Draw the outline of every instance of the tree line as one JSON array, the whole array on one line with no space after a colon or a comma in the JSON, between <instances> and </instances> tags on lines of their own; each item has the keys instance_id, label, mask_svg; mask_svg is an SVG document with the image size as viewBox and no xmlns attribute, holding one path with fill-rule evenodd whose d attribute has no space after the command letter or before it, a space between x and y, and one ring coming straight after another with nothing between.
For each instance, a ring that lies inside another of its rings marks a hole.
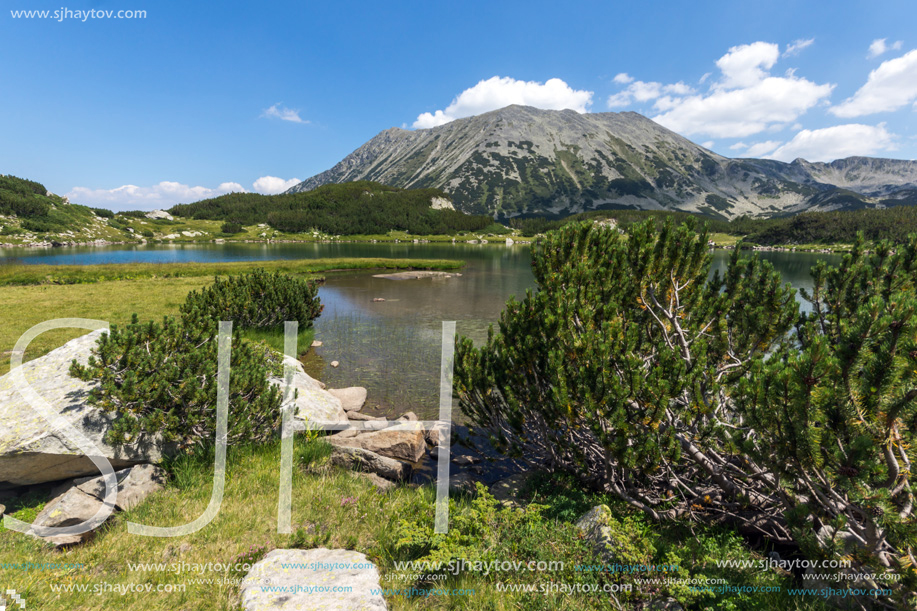
<instances>
[{"instance_id":1,"label":"tree line","mask_svg":"<svg viewBox=\"0 0 917 611\"><path fill-rule=\"evenodd\" d=\"M292 233L315 231L337 235L378 234L396 230L422 235L432 235L481 230L493 223L493 219L485 215L470 215L450 209L431 209L432 198L450 199L439 189L401 189L367 181L349 183L325 185L309 192L273 195L264 195L252 193L233 193L188 204L179 204L169 210L170 214L188 218L223 221L234 225L249 225L265 223L277 230Z\"/></svg>"}]
</instances>

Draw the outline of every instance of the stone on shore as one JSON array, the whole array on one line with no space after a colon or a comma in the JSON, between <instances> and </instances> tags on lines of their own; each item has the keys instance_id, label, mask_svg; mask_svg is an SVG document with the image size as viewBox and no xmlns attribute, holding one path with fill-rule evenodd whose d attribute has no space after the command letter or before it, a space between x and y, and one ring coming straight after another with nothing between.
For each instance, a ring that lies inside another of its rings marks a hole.
<instances>
[{"instance_id":1,"label":"stone on shore","mask_svg":"<svg viewBox=\"0 0 917 611\"><path fill-rule=\"evenodd\" d=\"M89 439L116 470L142 463L155 463L176 449L173 444L164 444L158 436L140 434L131 443L115 447L105 444L104 439L114 417L87 404L88 394L97 382L87 382L71 377L68 372L72 359L84 365L103 330L97 330L75 339L41 357L23 364L22 369L26 382L67 422ZM99 472L92 461L62 432L53 427L27 403L13 385L12 373L0 377L0 485L29 485L95 474Z\"/></svg>"},{"instance_id":2,"label":"stone on shore","mask_svg":"<svg viewBox=\"0 0 917 611\"><path fill-rule=\"evenodd\" d=\"M418 462L424 455L426 448L423 430L382 430L361 434L355 437L343 439L336 439L334 443L352 447L358 447L383 456L413 463Z\"/></svg>"},{"instance_id":3,"label":"stone on shore","mask_svg":"<svg viewBox=\"0 0 917 611\"><path fill-rule=\"evenodd\" d=\"M285 366L289 364L293 367L292 386L298 392L295 401L295 416L311 425L320 426L324 424L347 424L347 416L339 399L322 388L321 384L306 373L302 365L297 359L285 356L283 361ZM285 383L283 378L271 377L269 382L280 387L282 392Z\"/></svg>"},{"instance_id":4,"label":"stone on shore","mask_svg":"<svg viewBox=\"0 0 917 611\"><path fill-rule=\"evenodd\" d=\"M357 412L361 410L365 403L367 396L367 390L363 387L349 387L341 389L327 389L328 392L339 399L345 412Z\"/></svg>"},{"instance_id":5,"label":"stone on shore","mask_svg":"<svg viewBox=\"0 0 917 611\"><path fill-rule=\"evenodd\" d=\"M303 611L312 610L339 611L387 611L387 605L381 594L380 577L377 569L363 554L349 550L319 548L309 550L289 549L273 550L253 566L242 582L241 589L241 604L244 611ZM329 567L313 571L312 566ZM288 568L292 566L305 568Z\"/></svg>"},{"instance_id":6,"label":"stone on shore","mask_svg":"<svg viewBox=\"0 0 917 611\"><path fill-rule=\"evenodd\" d=\"M73 545L87 540L104 521L94 525L93 530L74 535L58 535L43 537L34 527L65 527L79 524L94 517L104 505L105 485L103 476L78 478L56 488L52 493L56 497L49 501L33 522L33 529L30 533L58 546ZM165 482L165 472L157 466L143 464L115 472L118 488L118 492L113 509L124 510L135 507L153 492L162 489Z\"/></svg>"},{"instance_id":7,"label":"stone on shore","mask_svg":"<svg viewBox=\"0 0 917 611\"><path fill-rule=\"evenodd\" d=\"M411 470L410 465L394 459L380 455L362 448L349 446L342 443L331 442L331 438L327 438L332 444L331 462L335 465L348 469L374 473L385 478L395 481L406 479L410 476ZM340 441L345 442L350 441L345 439Z\"/></svg>"}]
</instances>

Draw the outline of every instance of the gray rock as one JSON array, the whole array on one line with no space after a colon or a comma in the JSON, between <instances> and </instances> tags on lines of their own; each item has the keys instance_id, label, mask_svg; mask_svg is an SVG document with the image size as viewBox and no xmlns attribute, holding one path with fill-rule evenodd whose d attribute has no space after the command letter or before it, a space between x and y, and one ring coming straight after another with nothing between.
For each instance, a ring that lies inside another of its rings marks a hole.
<instances>
[{"instance_id":1,"label":"gray rock","mask_svg":"<svg viewBox=\"0 0 917 611\"><path fill-rule=\"evenodd\" d=\"M163 210L155 210L146 214L146 218L153 219L159 219L174 220L173 216Z\"/></svg>"},{"instance_id":2,"label":"gray rock","mask_svg":"<svg viewBox=\"0 0 917 611\"><path fill-rule=\"evenodd\" d=\"M318 548L309 550L273 550L251 568L241 584L241 604L244 611L264 611L269 609L279 611L387 611L386 603L380 592L379 572L365 555L357 552L337 549ZM314 570L308 568L313 565L328 566L328 569ZM301 569L283 568L292 564L305 567ZM343 566L362 568L336 568ZM275 591L282 588L289 591Z\"/></svg>"},{"instance_id":3,"label":"gray rock","mask_svg":"<svg viewBox=\"0 0 917 611\"><path fill-rule=\"evenodd\" d=\"M466 455L460 455L452 458L452 462L457 465L462 466L467 466L475 464L477 461L474 457Z\"/></svg>"},{"instance_id":4,"label":"gray rock","mask_svg":"<svg viewBox=\"0 0 917 611\"><path fill-rule=\"evenodd\" d=\"M592 540L594 550L606 563L611 564L618 546L613 536L610 526L613 517L608 506L603 504L595 506L576 523L577 528L583 531L588 539Z\"/></svg>"},{"instance_id":5,"label":"gray rock","mask_svg":"<svg viewBox=\"0 0 917 611\"><path fill-rule=\"evenodd\" d=\"M360 478L365 480L374 485L376 489L383 493L385 493L396 488L395 482L386 479L374 473L365 473L361 472L356 474Z\"/></svg>"},{"instance_id":6,"label":"gray rock","mask_svg":"<svg viewBox=\"0 0 917 611\"><path fill-rule=\"evenodd\" d=\"M347 417L340 400L323 389L318 381L306 374L302 365L297 359L290 357L284 357L284 365L289 364L293 366L292 386L298 393L294 401L296 417L319 427L324 424L347 424ZM269 382L283 389L285 383L283 378L271 377Z\"/></svg>"},{"instance_id":7,"label":"gray rock","mask_svg":"<svg viewBox=\"0 0 917 611\"><path fill-rule=\"evenodd\" d=\"M118 491L116 507L121 510L127 510L136 506L152 493L162 489L166 481L166 473L159 467L152 465L144 464L116 472L118 484ZM82 491L104 500L105 491L104 478L100 476L93 478L82 478L74 480L73 484Z\"/></svg>"},{"instance_id":8,"label":"gray rock","mask_svg":"<svg viewBox=\"0 0 917 611\"><path fill-rule=\"evenodd\" d=\"M386 478L397 481L408 478L411 472L411 467L407 464L394 459L382 456L361 448L339 445L332 443L331 463L349 469L371 472Z\"/></svg>"},{"instance_id":9,"label":"gray rock","mask_svg":"<svg viewBox=\"0 0 917 611\"><path fill-rule=\"evenodd\" d=\"M94 524L93 529L83 533L71 535L60 535L41 537L33 531L35 527L65 527L80 524L94 517L103 506L103 502L98 498L81 490L77 486L73 486L65 492L50 501L34 520L29 533L57 546L65 546L81 543L94 535L94 529L99 527L104 521L98 521Z\"/></svg>"},{"instance_id":10,"label":"gray rock","mask_svg":"<svg viewBox=\"0 0 917 611\"><path fill-rule=\"evenodd\" d=\"M386 418L367 415L360 412L348 412L347 416L349 420L360 421L385 421Z\"/></svg>"},{"instance_id":11,"label":"gray rock","mask_svg":"<svg viewBox=\"0 0 917 611\"><path fill-rule=\"evenodd\" d=\"M349 387L341 389L328 389L327 392L339 399L345 412L358 412L364 406L367 396L367 392L366 388L360 387Z\"/></svg>"},{"instance_id":12,"label":"gray rock","mask_svg":"<svg viewBox=\"0 0 917 611\"><path fill-rule=\"evenodd\" d=\"M418 462L423 456L426 450L423 432L419 430L399 430L393 431L383 430L360 434L355 437L344 439L337 439L332 443L361 448L380 455L409 462Z\"/></svg>"},{"instance_id":13,"label":"gray rock","mask_svg":"<svg viewBox=\"0 0 917 611\"><path fill-rule=\"evenodd\" d=\"M524 487L529 477L528 473L522 472L503 479L496 482L490 486L490 491L493 496L504 505L511 506L518 506L520 503L520 492Z\"/></svg>"},{"instance_id":14,"label":"gray rock","mask_svg":"<svg viewBox=\"0 0 917 611\"><path fill-rule=\"evenodd\" d=\"M165 455L176 451L173 444L164 444L157 435L140 435L131 443L116 447L107 445L103 439L114 417L87 404L88 394L97 382L85 382L71 377L68 372L73 358L84 364L103 330L98 330L75 339L41 357L22 365L25 378L36 392L73 426L83 433L111 463L116 470L136 464L160 462ZM99 469L63 433L51 427L47 421L31 407L13 386L11 373L0 377L0 484L27 485L97 474Z\"/></svg>"},{"instance_id":15,"label":"gray rock","mask_svg":"<svg viewBox=\"0 0 917 611\"><path fill-rule=\"evenodd\" d=\"M33 527L64 527L79 524L95 516L103 505L105 493L104 477L98 476L89 478L78 478L56 488L51 492L53 497L32 523ZM165 481L165 473L161 468L151 465L138 465L115 473L118 486L118 493L113 509L127 510L136 506L152 493L163 488ZM92 536L92 531L76 535L60 535L45 537L40 537L58 546L70 545L83 542ZM101 526L101 521L93 527ZM35 536L41 535L30 531Z\"/></svg>"},{"instance_id":16,"label":"gray rock","mask_svg":"<svg viewBox=\"0 0 917 611\"><path fill-rule=\"evenodd\" d=\"M473 496L477 494L476 479L473 475L467 472L458 473L452 474L451 473L449 483L450 493L458 493L469 494Z\"/></svg>"}]
</instances>

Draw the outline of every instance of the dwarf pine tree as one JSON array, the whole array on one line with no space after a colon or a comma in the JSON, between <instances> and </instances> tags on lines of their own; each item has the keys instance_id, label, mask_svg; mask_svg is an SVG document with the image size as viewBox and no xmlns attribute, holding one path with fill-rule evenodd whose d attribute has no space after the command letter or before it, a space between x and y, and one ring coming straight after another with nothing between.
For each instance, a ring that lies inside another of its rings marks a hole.
<instances>
[{"instance_id":1,"label":"dwarf pine tree","mask_svg":"<svg viewBox=\"0 0 917 611\"><path fill-rule=\"evenodd\" d=\"M179 317L166 316L161 323L142 323L134 316L131 323L123 327L112 325L110 333L102 335L85 367L73 361L70 374L85 380L94 379L100 383L90 393L90 402L116 415L106 441L116 444L128 442L140 432L161 434L166 441L176 441L183 445L207 444L214 438L216 423L218 324L223 319L235 323L231 349L228 443L267 440L279 428L281 393L267 381L270 374L280 375L280 357L266 346L243 340L241 330L245 328L278 328L287 320L297 320L303 328L310 326L322 309L314 283L278 274L269 274L259 270L253 273L214 282L210 287L190 293L181 308Z\"/></svg>"},{"instance_id":2,"label":"dwarf pine tree","mask_svg":"<svg viewBox=\"0 0 917 611\"><path fill-rule=\"evenodd\" d=\"M914 443L917 409L917 236L893 252L889 243L880 244L874 253L864 251L862 237L837 268L828 268L822 263L813 268L814 288L803 296L812 303L812 311L800 319L796 329L797 345L787 347L777 357L756 365L737 393L739 409L746 414L749 433L743 447L772 473L773 494L780 496L793 533L809 556L822 558L845 557L852 561L854 573L893 571L904 578L893 585L899 602L917 587L915 551L917 539L911 471L916 458ZM879 581L869 587L888 587L888 581Z\"/></svg>"},{"instance_id":3,"label":"dwarf pine tree","mask_svg":"<svg viewBox=\"0 0 917 611\"><path fill-rule=\"evenodd\" d=\"M756 259L742 260L736 250L724 275L712 274L707 235L668 221L660 230L651 222L631 226L626 232L590 223L571 224L551 234L533 250L533 269L538 287L520 302L511 299L502 315L499 334L491 332L486 346L475 348L469 339L460 340L457 358L456 387L463 411L500 446L515 456L552 468L569 470L591 484L612 493L656 519L690 515L728 521L784 539L790 534L776 521L747 513L751 504L766 507L770 515L777 513L778 501L763 493L765 486L755 479L760 468L738 450L735 432L743 425L728 396L729 387L784 340L798 313L794 295L768 263Z\"/></svg>"}]
</instances>

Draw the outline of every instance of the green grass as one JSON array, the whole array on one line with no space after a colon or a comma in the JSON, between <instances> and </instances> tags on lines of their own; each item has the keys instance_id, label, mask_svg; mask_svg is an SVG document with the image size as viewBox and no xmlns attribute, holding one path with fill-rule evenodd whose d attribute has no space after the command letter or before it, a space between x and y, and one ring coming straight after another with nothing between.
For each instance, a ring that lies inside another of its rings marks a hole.
<instances>
[{"instance_id":1,"label":"green grass","mask_svg":"<svg viewBox=\"0 0 917 611\"><path fill-rule=\"evenodd\" d=\"M412 611L433 609L504 610L578 610L615 608L608 595L549 593L498 592L497 582L540 586L549 583L632 584L642 575L580 572L574 565L598 562L570 520L603 497L581 493L562 478L544 478L534 492L538 504L522 509L500 508L487 495L476 500L455 496L450 503L450 531L448 537L432 535L435 488L402 486L383 496L356 475L328 466L326 444L297 437L292 509L293 534L277 534L279 444L229 448L225 495L220 511L207 527L182 538L141 537L127 533L126 521L157 526L177 526L199 517L209 502L213 479L212 454L205 451L181 457L167 465L172 475L169 485L133 510L115 516L89 543L59 553L37 540L6 530L0 532L0 558L7 563L49 563L81 565L70 569L49 571L0 569L2 583L24 595L30 608L49 610L211 611L239 609L237 584L244 572L174 572L149 568L132 570L128 563L183 563L187 566L255 560L273 548L346 548L366 554L383 575L382 588L473 588L475 596L390 596L389 609ZM731 585L789 585L789 580L780 573L714 569L714 559L759 559L728 531L686 525L654 529L641 518L617 507L614 531L622 542L616 562L666 562L684 567L677 576L688 578L725 578ZM676 586L616 595L626 608L635 609L639 603L673 594L691 609L740 610L825 610L818 600L791 599L785 593L753 595L693 595ZM463 558L472 561L562 561L565 567L552 571L468 571L420 581L406 578L412 571L397 571L395 562L424 559L434 552L442 559ZM102 584L123 588L132 584L185 585L184 592L121 595L113 591L93 593ZM14 507L13 516L24 520L35 516L36 505ZM54 593L50 585L88 586L89 592Z\"/></svg>"},{"instance_id":2,"label":"green grass","mask_svg":"<svg viewBox=\"0 0 917 611\"><path fill-rule=\"evenodd\" d=\"M464 266L463 261L435 259L345 258L322 258L322 259L193 263L136 263L92 265L0 265L0 286L95 283L103 281L160 278L189 278L241 273L261 267L269 272L281 272L293 274L312 274L332 271L382 269L424 269L445 270L458 269Z\"/></svg>"}]
</instances>

